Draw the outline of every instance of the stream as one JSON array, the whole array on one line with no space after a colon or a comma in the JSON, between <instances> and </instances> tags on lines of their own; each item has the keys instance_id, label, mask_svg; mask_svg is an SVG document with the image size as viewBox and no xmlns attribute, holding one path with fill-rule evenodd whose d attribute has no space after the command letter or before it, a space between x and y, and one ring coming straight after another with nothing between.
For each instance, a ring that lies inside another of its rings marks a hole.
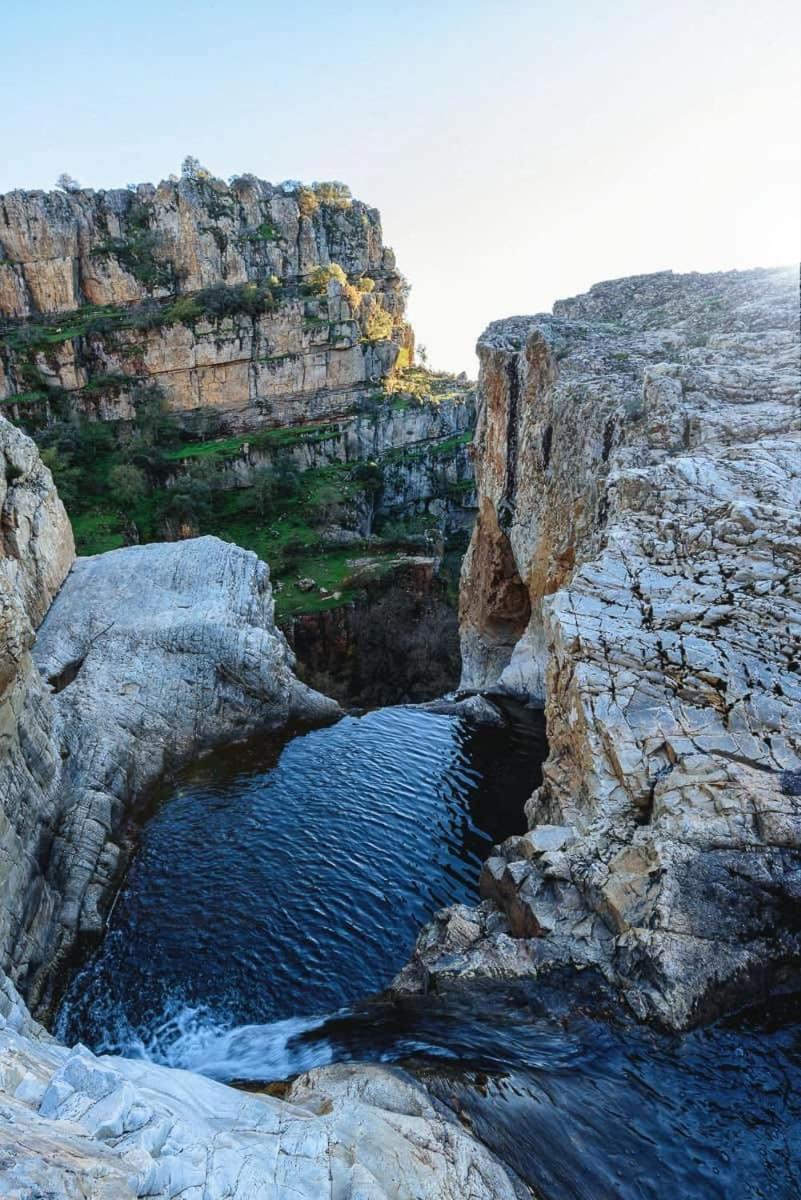
<instances>
[{"instance_id":1,"label":"stream","mask_svg":"<svg viewBox=\"0 0 801 1200\"><path fill-rule=\"evenodd\" d=\"M445 904L476 902L479 868L492 843L524 828L523 804L538 782L547 747L540 715L510 707L506 728L473 728L459 718L401 706L344 718L335 725L235 747L201 760L166 791L140 835L139 846L100 947L73 978L59 1011L56 1032L63 1041L191 1069L243 1086L255 1086L338 1060L398 1063L414 1073L546 1200L664 1200L784 1200L801 1194L801 1003L793 996L681 1037L669 1037L629 1021L598 979L586 975L535 984L474 985L448 994L390 1002L379 994L407 960L421 926Z\"/></svg>"}]
</instances>

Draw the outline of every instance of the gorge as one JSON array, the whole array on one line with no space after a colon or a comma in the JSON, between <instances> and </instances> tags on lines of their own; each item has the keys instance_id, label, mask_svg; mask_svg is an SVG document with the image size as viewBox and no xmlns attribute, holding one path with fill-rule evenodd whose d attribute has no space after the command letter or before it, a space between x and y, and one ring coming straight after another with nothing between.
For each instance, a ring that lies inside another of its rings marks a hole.
<instances>
[{"instance_id":1,"label":"gorge","mask_svg":"<svg viewBox=\"0 0 801 1200\"><path fill-rule=\"evenodd\" d=\"M645 276L602 284L543 315L495 322L479 340L479 386L414 367L403 285L376 214L337 185L275 187L245 176L229 185L205 177L111 193L15 193L1 199L2 453L0 775L0 1195L226 1197L654 1197L787 1197L799 1187L797 990L801 945L801 596L801 431L797 275L789 270ZM472 526L459 587L460 686L456 689L456 623L446 569Z\"/></svg>"}]
</instances>

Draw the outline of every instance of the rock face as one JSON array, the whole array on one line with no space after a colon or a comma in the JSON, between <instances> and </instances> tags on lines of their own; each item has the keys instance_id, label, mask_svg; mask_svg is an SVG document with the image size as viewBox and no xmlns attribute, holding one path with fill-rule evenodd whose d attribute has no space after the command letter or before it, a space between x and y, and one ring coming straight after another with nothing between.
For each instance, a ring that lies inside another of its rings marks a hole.
<instances>
[{"instance_id":1,"label":"rock face","mask_svg":"<svg viewBox=\"0 0 801 1200\"><path fill-rule=\"evenodd\" d=\"M120 845L134 806L161 774L207 748L299 720L327 719L338 714L338 705L303 686L292 674L293 656L275 627L268 569L255 555L211 537L176 544L133 547L76 562L43 621L31 656L33 630L72 563L72 534L51 480L29 440L0 418L0 443L6 464L1 577L4 619L0 844L3 872L0 912L1 962L32 1004L47 1004L57 968L79 938L98 933L125 858Z\"/></svg>"},{"instance_id":2,"label":"rock face","mask_svg":"<svg viewBox=\"0 0 801 1200\"><path fill-rule=\"evenodd\" d=\"M334 504L328 516L331 525L344 526L363 537L371 535L376 517L392 521L429 517L445 534L471 530L475 504L474 477L470 440L475 420L474 392L467 386L452 398L434 398L396 408L390 395L363 411L311 425L245 439L235 448L227 448L227 439L221 442L223 449L206 460L216 466L215 485L220 491L249 488L264 469L291 461L300 471L369 463L381 469L381 485L366 504L364 495L343 510ZM174 486L195 464L191 444L186 459L176 464L167 486Z\"/></svg>"},{"instance_id":3,"label":"rock face","mask_svg":"<svg viewBox=\"0 0 801 1200\"><path fill-rule=\"evenodd\" d=\"M159 387L169 407L189 421L210 420L229 431L311 420L347 411L401 362L409 362L414 338L404 319L406 287L391 250L383 245L379 212L350 197L346 189L276 187L247 175L227 184L204 175L130 190L70 193L14 192L0 198L0 317L9 318L0 343L0 398L10 402L16 419L48 417L65 409L107 419L133 419L144 380ZM314 275L333 264L342 270L327 284Z\"/></svg>"},{"instance_id":4,"label":"rock face","mask_svg":"<svg viewBox=\"0 0 801 1200\"><path fill-rule=\"evenodd\" d=\"M553 315L497 321L482 337L476 453L479 516L463 571L461 601L463 687L510 691L546 704L550 749L543 785L528 802L529 835L508 840L486 864L481 885L487 904L451 939L446 916L420 940L417 977L495 968L509 953L508 934L526 940L512 957L535 972L556 961L597 966L619 986L636 1012L679 1028L780 982L801 960L801 435L797 275L786 270L704 275L663 274L600 284L585 295L556 305Z\"/></svg>"},{"instance_id":5,"label":"rock face","mask_svg":"<svg viewBox=\"0 0 801 1200\"><path fill-rule=\"evenodd\" d=\"M71 527L50 476L31 441L0 417L0 976L17 952L25 959L41 957L36 945L41 929L48 925L55 903L43 866L60 812L56 789L61 767L55 715L47 687L30 657L36 630L70 568L74 555Z\"/></svg>"}]
</instances>

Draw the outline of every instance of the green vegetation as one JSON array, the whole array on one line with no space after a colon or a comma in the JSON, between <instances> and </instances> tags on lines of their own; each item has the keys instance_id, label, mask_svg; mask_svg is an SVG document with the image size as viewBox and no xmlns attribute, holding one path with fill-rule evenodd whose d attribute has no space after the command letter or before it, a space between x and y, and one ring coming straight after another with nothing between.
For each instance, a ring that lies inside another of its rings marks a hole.
<instances>
[{"instance_id":1,"label":"green vegetation","mask_svg":"<svg viewBox=\"0 0 801 1200\"><path fill-rule=\"evenodd\" d=\"M369 311L364 327L365 339L370 342L391 339L393 328L392 316L382 308L374 304Z\"/></svg>"},{"instance_id":2,"label":"green vegetation","mask_svg":"<svg viewBox=\"0 0 801 1200\"><path fill-rule=\"evenodd\" d=\"M270 222L265 220L254 230L243 236L242 240L254 242L265 241L277 241L281 236L279 232Z\"/></svg>"},{"instance_id":3,"label":"green vegetation","mask_svg":"<svg viewBox=\"0 0 801 1200\"><path fill-rule=\"evenodd\" d=\"M257 316L275 307L278 285L273 276L269 281L259 284L217 285L162 302L151 300L126 306L101 306L87 305L82 308L27 322L9 321L0 326L0 339L18 359L28 361L37 354L49 352L60 345L76 339L131 330L148 330L181 322L191 324L200 319L217 320L236 315ZM279 289L285 294L291 293L291 289Z\"/></svg>"},{"instance_id":4,"label":"green vegetation","mask_svg":"<svg viewBox=\"0 0 801 1200\"><path fill-rule=\"evenodd\" d=\"M347 284L347 276L342 267L336 263L331 263L325 266L320 266L313 271L306 282L306 289L309 294L318 295L325 294L329 282L333 279L343 285Z\"/></svg>"},{"instance_id":5,"label":"green vegetation","mask_svg":"<svg viewBox=\"0 0 801 1200\"><path fill-rule=\"evenodd\" d=\"M190 295L178 298L164 310L163 324L179 322L192 325L199 319L217 321L239 315L255 317L274 309L276 303L272 288L266 283L258 284L249 282L236 285L217 284Z\"/></svg>"},{"instance_id":6,"label":"green vegetation","mask_svg":"<svg viewBox=\"0 0 801 1200\"><path fill-rule=\"evenodd\" d=\"M299 470L293 449L337 438L342 423L323 422L214 437L214 423L183 416L183 427L166 406L159 388L142 377L142 339L129 334L173 324L257 316L288 295L323 295L331 278L339 279L356 309L375 287L368 276L351 284L337 263L320 269L303 289L282 288L275 278L260 284L218 285L190 294L126 305L91 306L29 322L8 321L0 329L8 366L21 391L3 402L36 439L71 517L79 554L96 554L138 541L171 540L209 532L255 551L271 565L279 614L284 616L331 607L355 596L365 584L365 571L388 570L399 547L428 545L434 523L429 517L379 522L386 472L417 458L445 456L470 439L467 433L432 446L389 452L378 462L338 463ZM80 339L75 358L91 372L80 393L88 400L124 391L134 413L132 420L98 422L77 413L73 394L53 385L60 345ZM353 409L375 415L465 393L452 379L409 368ZM264 466L252 471L247 487L232 487L231 461L241 455L245 443L264 455ZM323 531L331 525L372 531L369 539L345 546L326 544ZM389 336L392 318L374 301L364 304L368 334ZM91 339L101 335L130 374L107 370ZM441 495L456 495L460 485L448 485L443 471ZM309 298L307 321L314 321L318 302ZM316 581L312 590L297 587L305 576Z\"/></svg>"},{"instance_id":7,"label":"green vegetation","mask_svg":"<svg viewBox=\"0 0 801 1200\"><path fill-rule=\"evenodd\" d=\"M318 203L337 208L346 209L352 207L352 196L349 186L339 181L327 181L323 182L316 182L311 186Z\"/></svg>"},{"instance_id":8,"label":"green vegetation","mask_svg":"<svg viewBox=\"0 0 801 1200\"><path fill-rule=\"evenodd\" d=\"M109 237L95 247L92 254L99 257L110 256L115 257L122 267L131 274L150 291L159 288L171 288L174 281L174 263L161 257L162 240L158 232L151 229L149 225L153 205L135 199L127 215L127 237Z\"/></svg>"}]
</instances>

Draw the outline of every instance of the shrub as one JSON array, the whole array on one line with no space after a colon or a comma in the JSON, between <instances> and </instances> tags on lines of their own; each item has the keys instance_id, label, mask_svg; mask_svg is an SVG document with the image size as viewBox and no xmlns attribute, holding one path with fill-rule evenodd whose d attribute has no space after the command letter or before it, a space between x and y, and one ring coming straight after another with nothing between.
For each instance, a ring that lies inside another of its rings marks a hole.
<instances>
[{"instance_id":1,"label":"shrub","mask_svg":"<svg viewBox=\"0 0 801 1200\"><path fill-rule=\"evenodd\" d=\"M210 519L212 512L212 489L208 482L190 476L180 480L178 484L168 492L165 507L165 516L172 518L181 524L199 529Z\"/></svg>"},{"instance_id":2,"label":"shrub","mask_svg":"<svg viewBox=\"0 0 801 1200\"><path fill-rule=\"evenodd\" d=\"M272 470L274 491L276 496L287 499L297 495L301 487L301 473L290 457L285 456L279 458Z\"/></svg>"},{"instance_id":3,"label":"shrub","mask_svg":"<svg viewBox=\"0 0 801 1200\"><path fill-rule=\"evenodd\" d=\"M343 284L343 294L349 305L354 312L357 312L361 304L363 294L359 289L348 282Z\"/></svg>"},{"instance_id":4,"label":"shrub","mask_svg":"<svg viewBox=\"0 0 801 1200\"><path fill-rule=\"evenodd\" d=\"M182 296L169 305L164 315L167 317L168 321L189 324L193 323L204 315L203 309L195 297L189 296Z\"/></svg>"},{"instance_id":5,"label":"shrub","mask_svg":"<svg viewBox=\"0 0 801 1200\"><path fill-rule=\"evenodd\" d=\"M189 296L181 296L166 308L163 320L191 324L202 318L217 320L240 314L256 316L272 309L275 303L269 284L248 283L230 286L221 283L211 286Z\"/></svg>"},{"instance_id":6,"label":"shrub","mask_svg":"<svg viewBox=\"0 0 801 1200\"><path fill-rule=\"evenodd\" d=\"M330 279L335 279L342 285L347 284L347 277L342 267L335 263L331 263L326 266L320 266L313 271L306 283L307 290L314 294L325 294Z\"/></svg>"},{"instance_id":7,"label":"shrub","mask_svg":"<svg viewBox=\"0 0 801 1200\"><path fill-rule=\"evenodd\" d=\"M256 510L261 518L265 518L269 512L275 496L275 479L273 470L269 468L262 468L254 475L252 489Z\"/></svg>"},{"instance_id":8,"label":"shrub","mask_svg":"<svg viewBox=\"0 0 801 1200\"><path fill-rule=\"evenodd\" d=\"M187 155L181 165L181 174L184 179L195 181L200 180L204 180L213 178L212 173L205 167L201 163L195 156Z\"/></svg>"},{"instance_id":9,"label":"shrub","mask_svg":"<svg viewBox=\"0 0 801 1200\"><path fill-rule=\"evenodd\" d=\"M302 185L296 192L296 200L300 214L303 216L310 217L318 210L319 205L317 197L313 190Z\"/></svg>"},{"instance_id":10,"label":"shrub","mask_svg":"<svg viewBox=\"0 0 801 1200\"><path fill-rule=\"evenodd\" d=\"M135 428L142 446L169 446L177 444L180 440L181 432L177 419L169 409L160 389L156 384L135 389L131 397L135 411Z\"/></svg>"},{"instance_id":11,"label":"shrub","mask_svg":"<svg viewBox=\"0 0 801 1200\"><path fill-rule=\"evenodd\" d=\"M121 507L126 508L138 504L144 497L147 490L147 480L143 471L136 466L124 463L113 466L109 472L108 481L113 500Z\"/></svg>"},{"instance_id":12,"label":"shrub","mask_svg":"<svg viewBox=\"0 0 801 1200\"><path fill-rule=\"evenodd\" d=\"M363 462L356 465L351 472L351 479L360 485L363 491L369 495L374 495L381 490L384 484L384 470L379 462Z\"/></svg>"},{"instance_id":13,"label":"shrub","mask_svg":"<svg viewBox=\"0 0 801 1200\"><path fill-rule=\"evenodd\" d=\"M41 448L40 454L42 462L51 472L62 502L68 510L76 506L81 490L81 470L73 464L69 456L61 453L55 446Z\"/></svg>"},{"instance_id":14,"label":"shrub","mask_svg":"<svg viewBox=\"0 0 801 1200\"><path fill-rule=\"evenodd\" d=\"M247 239L253 241L274 241L280 239L280 233L269 221L264 220L254 231L247 235Z\"/></svg>"},{"instance_id":15,"label":"shrub","mask_svg":"<svg viewBox=\"0 0 801 1200\"><path fill-rule=\"evenodd\" d=\"M161 240L159 234L155 231L136 225L129 230L128 238L108 238L101 242L93 249L92 254L96 256L113 256L132 275L149 290L159 287L167 287L172 285L173 277L173 264L169 262L159 262L155 252L160 248Z\"/></svg>"},{"instance_id":16,"label":"shrub","mask_svg":"<svg viewBox=\"0 0 801 1200\"><path fill-rule=\"evenodd\" d=\"M364 327L364 333L367 340L371 342L390 339L392 335L393 323L391 315L382 308L376 305L370 309Z\"/></svg>"},{"instance_id":17,"label":"shrub","mask_svg":"<svg viewBox=\"0 0 801 1200\"><path fill-rule=\"evenodd\" d=\"M372 293L375 288L375 280L368 276L364 276L357 280L356 285L360 292L365 293Z\"/></svg>"},{"instance_id":18,"label":"shrub","mask_svg":"<svg viewBox=\"0 0 801 1200\"><path fill-rule=\"evenodd\" d=\"M352 196L349 186L339 181L326 181L322 182L315 182L312 186L313 193L318 201L320 203L339 208L350 208L352 204Z\"/></svg>"},{"instance_id":19,"label":"shrub","mask_svg":"<svg viewBox=\"0 0 801 1200\"><path fill-rule=\"evenodd\" d=\"M163 324L170 309L166 309L155 300L145 300L134 306L130 311L130 323L134 329L146 331L156 328Z\"/></svg>"}]
</instances>

